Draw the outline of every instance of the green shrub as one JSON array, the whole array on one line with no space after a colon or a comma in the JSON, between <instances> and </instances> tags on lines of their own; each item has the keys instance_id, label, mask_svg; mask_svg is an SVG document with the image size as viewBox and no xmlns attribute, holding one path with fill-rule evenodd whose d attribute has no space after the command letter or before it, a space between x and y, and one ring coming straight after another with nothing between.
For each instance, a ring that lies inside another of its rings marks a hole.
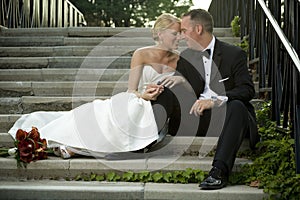
<instances>
[{"instance_id":1,"label":"green shrub","mask_svg":"<svg viewBox=\"0 0 300 200\"><path fill-rule=\"evenodd\" d=\"M243 183L252 185L255 184L260 188L264 189L264 192L269 193L269 199L284 199L288 200L293 199L300 199L300 174L296 175L296 170L294 146L294 140L291 136L289 129L278 128L275 122L270 120L270 112L271 104L267 102L261 109L256 111L259 128L259 133L261 136L261 141L257 145L257 152L252 164L247 164L242 167L242 172L232 177L232 183Z\"/></svg>"},{"instance_id":2,"label":"green shrub","mask_svg":"<svg viewBox=\"0 0 300 200\"><path fill-rule=\"evenodd\" d=\"M239 16L235 16L233 20L232 19L231 24L232 32L234 37L240 37L240 23L239 25L240 21L240 17Z\"/></svg>"},{"instance_id":3,"label":"green shrub","mask_svg":"<svg viewBox=\"0 0 300 200\"><path fill-rule=\"evenodd\" d=\"M160 172L162 171L151 172L147 171L135 172L130 171L119 174L118 174L114 172L109 172L105 174L99 175L94 173L88 174L83 174L77 175L74 179L74 180L79 181L114 181L137 182L142 182L147 183L145 182L166 183L180 183L184 184L189 183L198 183L204 180L205 177L207 173L199 169L195 169L187 168L188 169L182 171Z\"/></svg>"}]
</instances>

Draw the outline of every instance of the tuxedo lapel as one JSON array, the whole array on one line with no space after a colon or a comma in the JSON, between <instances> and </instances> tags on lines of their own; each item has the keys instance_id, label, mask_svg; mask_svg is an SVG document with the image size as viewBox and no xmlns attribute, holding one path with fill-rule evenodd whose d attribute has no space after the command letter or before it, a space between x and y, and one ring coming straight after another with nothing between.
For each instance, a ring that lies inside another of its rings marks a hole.
<instances>
[{"instance_id":1,"label":"tuxedo lapel","mask_svg":"<svg viewBox=\"0 0 300 200\"><path fill-rule=\"evenodd\" d=\"M205 73L203 61L203 55L202 57L201 52L197 51L193 51L193 59L192 59L194 63L193 64L193 65L197 71L198 71L201 76L202 79L205 80Z\"/></svg>"},{"instance_id":2,"label":"tuxedo lapel","mask_svg":"<svg viewBox=\"0 0 300 200\"><path fill-rule=\"evenodd\" d=\"M190 49L188 49L188 52L185 57L189 61L192 66L190 69L194 68L201 76L201 79L205 80L205 74L203 60L202 56L199 51L194 50Z\"/></svg>"},{"instance_id":3,"label":"tuxedo lapel","mask_svg":"<svg viewBox=\"0 0 300 200\"><path fill-rule=\"evenodd\" d=\"M220 44L218 40L216 39L215 45L214 49L213 58L211 69L211 75L210 80L213 81L216 77L216 76L219 72L222 58L221 57Z\"/></svg>"}]
</instances>

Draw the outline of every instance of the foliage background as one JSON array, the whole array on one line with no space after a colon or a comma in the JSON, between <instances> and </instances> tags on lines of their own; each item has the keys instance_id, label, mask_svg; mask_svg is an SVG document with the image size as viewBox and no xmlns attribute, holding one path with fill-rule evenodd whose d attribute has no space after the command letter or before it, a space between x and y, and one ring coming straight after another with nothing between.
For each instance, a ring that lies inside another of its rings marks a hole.
<instances>
[{"instance_id":1,"label":"foliage background","mask_svg":"<svg viewBox=\"0 0 300 200\"><path fill-rule=\"evenodd\" d=\"M161 13L167 12L175 15L179 17L189 9L193 5L191 0L80 0L82 1L74 0L70 0L84 15L88 26L123 27L145 27L149 26L149 22L155 20Z\"/></svg>"}]
</instances>

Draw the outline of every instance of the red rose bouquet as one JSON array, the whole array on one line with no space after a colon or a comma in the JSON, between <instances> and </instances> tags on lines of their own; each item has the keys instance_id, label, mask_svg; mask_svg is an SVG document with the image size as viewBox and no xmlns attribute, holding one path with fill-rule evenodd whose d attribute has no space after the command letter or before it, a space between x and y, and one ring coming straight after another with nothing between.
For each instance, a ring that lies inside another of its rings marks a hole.
<instances>
[{"instance_id":1,"label":"red rose bouquet","mask_svg":"<svg viewBox=\"0 0 300 200\"><path fill-rule=\"evenodd\" d=\"M33 161L39 160L48 158L47 157L47 144L46 139L41 139L37 128L33 126L31 132L27 132L21 129L18 130L16 134L15 148L9 150L8 152L10 155L15 154L15 158L17 159L18 165L18 166L22 166L26 167L27 164Z\"/></svg>"}]
</instances>

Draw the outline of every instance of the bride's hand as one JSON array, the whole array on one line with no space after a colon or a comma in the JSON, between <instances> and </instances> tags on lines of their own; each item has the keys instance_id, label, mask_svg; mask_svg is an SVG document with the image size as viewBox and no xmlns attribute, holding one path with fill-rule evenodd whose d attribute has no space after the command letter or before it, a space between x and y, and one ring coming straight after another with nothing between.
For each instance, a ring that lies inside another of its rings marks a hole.
<instances>
[{"instance_id":1,"label":"bride's hand","mask_svg":"<svg viewBox=\"0 0 300 200\"><path fill-rule=\"evenodd\" d=\"M141 95L141 99L142 98L145 100L156 100L159 95L163 92L164 88L162 85L152 84L148 84L146 87L146 88L145 92Z\"/></svg>"},{"instance_id":2,"label":"bride's hand","mask_svg":"<svg viewBox=\"0 0 300 200\"><path fill-rule=\"evenodd\" d=\"M186 82L185 81L185 80L183 77L179 76L170 76L165 78L164 78L161 83L161 85L165 86L166 87L171 88L180 83Z\"/></svg>"}]
</instances>

